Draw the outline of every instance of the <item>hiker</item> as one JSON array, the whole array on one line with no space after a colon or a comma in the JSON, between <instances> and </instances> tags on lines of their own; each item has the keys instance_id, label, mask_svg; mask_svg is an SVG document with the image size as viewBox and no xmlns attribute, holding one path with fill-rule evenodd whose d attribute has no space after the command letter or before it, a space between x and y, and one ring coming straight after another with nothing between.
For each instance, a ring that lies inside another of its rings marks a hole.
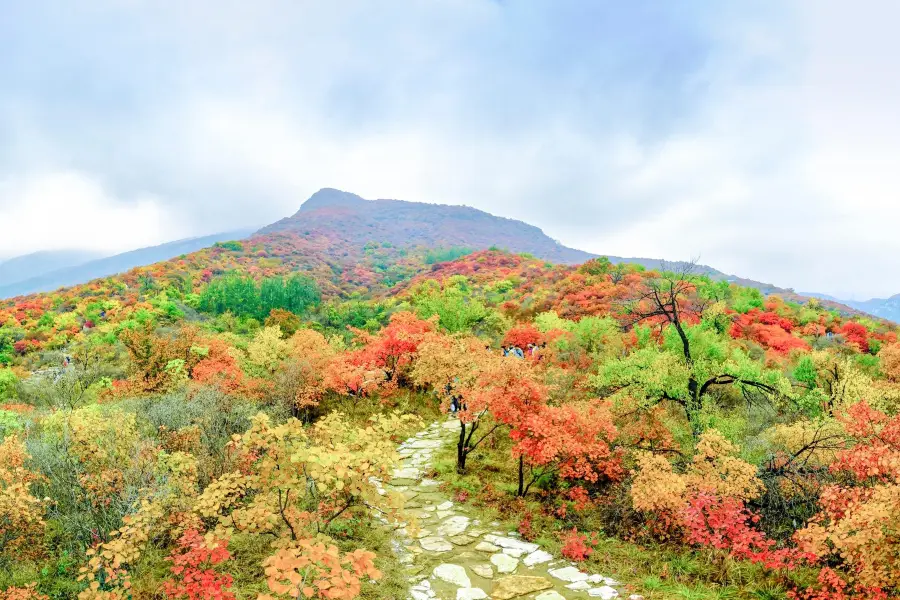
<instances>
[{"instance_id":1,"label":"hiker","mask_svg":"<svg viewBox=\"0 0 900 600\"><path fill-rule=\"evenodd\" d=\"M515 346L513 350L514 354L517 358L521 358L524 359L524 354L523 350L519 347Z\"/></svg>"}]
</instances>

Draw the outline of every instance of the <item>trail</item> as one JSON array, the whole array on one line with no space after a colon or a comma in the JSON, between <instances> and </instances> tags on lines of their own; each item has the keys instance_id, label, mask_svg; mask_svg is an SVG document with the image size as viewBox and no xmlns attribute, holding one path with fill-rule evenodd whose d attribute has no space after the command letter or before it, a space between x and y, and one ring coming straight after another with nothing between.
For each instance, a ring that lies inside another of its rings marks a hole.
<instances>
[{"instance_id":1,"label":"trail","mask_svg":"<svg viewBox=\"0 0 900 600\"><path fill-rule=\"evenodd\" d=\"M411 581L408 600L474 600L483 599L564 600L580 598L600 598L606 600L620 597L621 584L607 577L581 571L574 563L559 558L522 539L517 532L501 531L499 522L483 523L472 516L468 506L454 502L439 490L439 482L422 476L430 467L437 451L443 446L455 442L459 428L458 421L452 419L445 422L437 422L403 442L399 448L401 459L388 486L404 495L406 512L417 519L421 529L412 537L405 527L397 529L392 544ZM640 600L640 596L632 595L630 600Z\"/></svg>"}]
</instances>

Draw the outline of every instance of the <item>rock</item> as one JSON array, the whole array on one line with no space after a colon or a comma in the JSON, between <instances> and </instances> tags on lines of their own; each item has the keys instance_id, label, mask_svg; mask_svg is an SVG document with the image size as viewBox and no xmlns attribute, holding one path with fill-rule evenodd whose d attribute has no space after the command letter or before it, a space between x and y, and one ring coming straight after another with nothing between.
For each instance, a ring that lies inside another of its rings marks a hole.
<instances>
[{"instance_id":1,"label":"rock","mask_svg":"<svg viewBox=\"0 0 900 600\"><path fill-rule=\"evenodd\" d=\"M497 546L488 542L481 542L475 546L475 550L483 552L487 552L492 553L500 551L502 549Z\"/></svg>"},{"instance_id":2,"label":"rock","mask_svg":"<svg viewBox=\"0 0 900 600\"><path fill-rule=\"evenodd\" d=\"M427 592L413 589L409 591L411 596L414 600L430 600L431 596Z\"/></svg>"},{"instance_id":3,"label":"rock","mask_svg":"<svg viewBox=\"0 0 900 600\"><path fill-rule=\"evenodd\" d=\"M413 467L407 467L409 468L396 469L393 471L392 476L395 479L409 479L413 480L417 479L421 474L421 470L417 468Z\"/></svg>"},{"instance_id":4,"label":"rock","mask_svg":"<svg viewBox=\"0 0 900 600\"><path fill-rule=\"evenodd\" d=\"M633 594L629 596L629 600L644 600L644 597L641 595L635 594Z\"/></svg>"},{"instance_id":5,"label":"rock","mask_svg":"<svg viewBox=\"0 0 900 600\"><path fill-rule=\"evenodd\" d=\"M449 541L455 545L460 546L465 546L473 542L475 538L468 535L459 535L450 537Z\"/></svg>"},{"instance_id":6,"label":"rock","mask_svg":"<svg viewBox=\"0 0 900 600\"><path fill-rule=\"evenodd\" d=\"M453 549L453 544L441 537L435 536L431 536L421 539L419 542L423 549L430 552L447 552Z\"/></svg>"},{"instance_id":7,"label":"rock","mask_svg":"<svg viewBox=\"0 0 900 600\"><path fill-rule=\"evenodd\" d=\"M486 579L493 579L494 574L492 566L488 564L476 564L470 566L471 570L477 575Z\"/></svg>"},{"instance_id":8,"label":"rock","mask_svg":"<svg viewBox=\"0 0 900 600\"><path fill-rule=\"evenodd\" d=\"M552 590L542 593L535 598L535 600L566 600L566 598L557 592Z\"/></svg>"},{"instance_id":9,"label":"rock","mask_svg":"<svg viewBox=\"0 0 900 600\"><path fill-rule=\"evenodd\" d=\"M524 551L518 548L505 548L501 551L507 555L516 558L520 558L524 553Z\"/></svg>"},{"instance_id":10,"label":"rock","mask_svg":"<svg viewBox=\"0 0 900 600\"><path fill-rule=\"evenodd\" d=\"M406 448L416 449L437 448L441 447L443 444L441 440L411 440L409 444L407 444Z\"/></svg>"},{"instance_id":11,"label":"rock","mask_svg":"<svg viewBox=\"0 0 900 600\"><path fill-rule=\"evenodd\" d=\"M598 597L604 600L611 600L619 596L618 591L613 588L609 586L601 586L603 587L593 588L588 590L588 595L591 597Z\"/></svg>"},{"instance_id":12,"label":"rock","mask_svg":"<svg viewBox=\"0 0 900 600\"><path fill-rule=\"evenodd\" d=\"M438 533L445 536L454 536L463 533L467 528L470 521L468 517L462 516L453 516L442 522L437 528Z\"/></svg>"},{"instance_id":13,"label":"rock","mask_svg":"<svg viewBox=\"0 0 900 600\"><path fill-rule=\"evenodd\" d=\"M603 576L596 574L592 574L588 576L587 581L594 584L598 584L603 582L604 578Z\"/></svg>"},{"instance_id":14,"label":"rock","mask_svg":"<svg viewBox=\"0 0 900 600\"><path fill-rule=\"evenodd\" d=\"M479 600L488 598L487 592L479 588L461 588L457 590L456 600Z\"/></svg>"},{"instance_id":15,"label":"rock","mask_svg":"<svg viewBox=\"0 0 900 600\"><path fill-rule=\"evenodd\" d=\"M503 548L519 549L526 553L530 553L539 549L538 545L506 537L502 537L497 535L490 534L483 537L485 540Z\"/></svg>"},{"instance_id":16,"label":"rock","mask_svg":"<svg viewBox=\"0 0 900 600\"><path fill-rule=\"evenodd\" d=\"M603 577L603 582L608 586L621 586L622 584L616 580L608 577Z\"/></svg>"},{"instance_id":17,"label":"rock","mask_svg":"<svg viewBox=\"0 0 900 600\"><path fill-rule=\"evenodd\" d=\"M471 582L466 572L464 567L453 564L445 563L435 567L433 572L434 576L446 582L459 587L467 588L471 587Z\"/></svg>"},{"instance_id":18,"label":"rock","mask_svg":"<svg viewBox=\"0 0 900 600\"><path fill-rule=\"evenodd\" d=\"M546 590L552 588L552 583L547 579L543 577L527 576L514 576L516 575L503 578L496 581L491 596L494 600L509 600L535 592Z\"/></svg>"},{"instance_id":19,"label":"rock","mask_svg":"<svg viewBox=\"0 0 900 600\"><path fill-rule=\"evenodd\" d=\"M442 424L441 427L445 429L458 430L460 426L459 420L455 419L451 419Z\"/></svg>"},{"instance_id":20,"label":"rock","mask_svg":"<svg viewBox=\"0 0 900 600\"><path fill-rule=\"evenodd\" d=\"M423 488L435 487L441 484L436 480L426 478L421 480L418 487Z\"/></svg>"},{"instance_id":21,"label":"rock","mask_svg":"<svg viewBox=\"0 0 900 600\"><path fill-rule=\"evenodd\" d=\"M554 557L549 553L543 550L539 550L532 553L525 557L523 561L526 566L531 567L536 565L545 563L551 561Z\"/></svg>"},{"instance_id":22,"label":"rock","mask_svg":"<svg viewBox=\"0 0 900 600\"><path fill-rule=\"evenodd\" d=\"M497 567L498 572L502 574L513 573L516 569L519 563L518 559L514 558L502 553L491 555L490 562Z\"/></svg>"},{"instance_id":23,"label":"rock","mask_svg":"<svg viewBox=\"0 0 900 600\"><path fill-rule=\"evenodd\" d=\"M579 581L566 585L565 588L577 591L581 591L588 590L592 586L586 581Z\"/></svg>"},{"instance_id":24,"label":"rock","mask_svg":"<svg viewBox=\"0 0 900 600\"><path fill-rule=\"evenodd\" d=\"M549 570L549 574L554 577L563 581L569 582L584 581L588 579L588 575L582 572L575 567L570 566L565 568Z\"/></svg>"},{"instance_id":25,"label":"rock","mask_svg":"<svg viewBox=\"0 0 900 600\"><path fill-rule=\"evenodd\" d=\"M446 501L442 503L437 507L437 509L442 511L446 511L450 510L453 506L453 503L450 501Z\"/></svg>"}]
</instances>

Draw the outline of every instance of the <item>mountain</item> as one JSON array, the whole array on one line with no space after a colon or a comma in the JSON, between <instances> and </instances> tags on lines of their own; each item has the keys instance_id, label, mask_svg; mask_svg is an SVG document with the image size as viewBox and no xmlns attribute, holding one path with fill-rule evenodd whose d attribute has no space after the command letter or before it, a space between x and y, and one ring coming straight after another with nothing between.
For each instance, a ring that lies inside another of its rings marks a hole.
<instances>
[{"instance_id":1,"label":"mountain","mask_svg":"<svg viewBox=\"0 0 900 600\"><path fill-rule=\"evenodd\" d=\"M455 206L382 199L366 200L354 194L326 187L312 195L293 216L281 220L260 230L260 234L287 232L308 234L323 233L354 245L364 244L369 241L381 243L386 242L396 246L467 247L474 249L484 249L495 246L515 252L526 252L544 260L567 264L581 263L597 256L564 246L547 236L541 229L517 220L500 217L466 206Z\"/></svg>"},{"instance_id":2,"label":"mountain","mask_svg":"<svg viewBox=\"0 0 900 600\"><path fill-rule=\"evenodd\" d=\"M894 321L900 323L900 294L898 294L886 299L871 299L866 301L856 302L847 302L852 306L870 314Z\"/></svg>"},{"instance_id":3,"label":"mountain","mask_svg":"<svg viewBox=\"0 0 900 600\"><path fill-rule=\"evenodd\" d=\"M389 199L367 200L355 194L331 188L324 188L313 194L295 214L264 227L251 236L252 230L234 231L180 241L130 252L47 273L21 281L0 284L0 298L52 290L64 286L82 283L193 252L221 241L245 238L251 244L264 237L263 248L279 238L294 250L280 259L300 270L342 271L372 253L373 243L385 251L385 245L398 249L409 247L486 249L497 247L517 253L528 253L540 259L561 264L578 264L600 256L563 245L549 237L539 228L517 220L495 216L472 207L423 203ZM881 318L900 320L900 295L887 300L874 300L863 303L843 301L820 294L797 294L793 290L725 273L708 265L697 265L696 271L712 278L758 289L766 295L777 294L788 300L804 303L812 296L821 299L825 307L849 316L865 313ZM607 256L611 262L639 264L651 270L665 266L677 269L686 263L652 258Z\"/></svg>"},{"instance_id":4,"label":"mountain","mask_svg":"<svg viewBox=\"0 0 900 600\"><path fill-rule=\"evenodd\" d=\"M41 251L8 259L0 263L0 286L8 285L28 279L38 277L47 273L79 265L102 258L104 254L77 250L60 250L58 251Z\"/></svg>"},{"instance_id":5,"label":"mountain","mask_svg":"<svg viewBox=\"0 0 900 600\"><path fill-rule=\"evenodd\" d=\"M579 264L599 255L567 247L549 237L539 228L517 220L495 216L480 210L465 206L430 204L389 199L367 200L355 194L326 187L311 196L295 214L260 230L258 234L296 233L304 235L317 234L339 239L345 245L359 249L367 242L388 242L396 246L465 247L477 250L495 246L517 253L525 252L548 261L565 264ZM793 301L806 302L809 298L770 284L727 274L708 265L697 265L695 270L712 278L758 289L767 295L777 294ZM681 261L669 261L653 258L625 257L606 255L611 262L640 264L648 269L657 269L664 265L676 269L686 264ZM826 300L825 306L846 315L856 315L863 311L836 300Z\"/></svg>"},{"instance_id":6,"label":"mountain","mask_svg":"<svg viewBox=\"0 0 900 600\"><path fill-rule=\"evenodd\" d=\"M895 322L900 324L900 294L898 294L886 299L875 298L863 301L843 300L825 294L815 293L803 293L805 295L825 300L829 300L841 303L868 314Z\"/></svg>"},{"instance_id":7,"label":"mountain","mask_svg":"<svg viewBox=\"0 0 900 600\"><path fill-rule=\"evenodd\" d=\"M184 239L128 252L46 272L40 275L0 285L0 298L6 298L39 292L51 291L61 287L84 283L91 280L120 273L138 266L147 265L199 250L218 242L244 238L252 233L253 229L242 229L200 237Z\"/></svg>"}]
</instances>

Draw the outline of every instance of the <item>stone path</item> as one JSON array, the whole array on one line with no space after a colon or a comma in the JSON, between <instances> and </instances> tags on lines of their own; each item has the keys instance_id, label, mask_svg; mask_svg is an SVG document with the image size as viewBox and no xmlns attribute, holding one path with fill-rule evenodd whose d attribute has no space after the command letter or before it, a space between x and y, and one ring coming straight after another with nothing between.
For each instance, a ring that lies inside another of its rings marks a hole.
<instances>
[{"instance_id":1,"label":"stone path","mask_svg":"<svg viewBox=\"0 0 900 600\"><path fill-rule=\"evenodd\" d=\"M454 443L460 426L455 419L436 423L402 443L398 451L402 458L388 486L402 493L406 499L406 512L416 518L420 528L414 534L405 527L397 528L392 545L410 577L411 586L407 600L475 600L484 599L563 600L581 598L597 598L608 600L619 597L621 584L610 578L580 571L574 563L559 559L522 539L517 532L501 531L499 522L483 523L471 516L467 506L455 503L438 490L439 482L423 477L436 451L445 444ZM640 596L632 595L629 600L643 600Z\"/></svg>"}]
</instances>

